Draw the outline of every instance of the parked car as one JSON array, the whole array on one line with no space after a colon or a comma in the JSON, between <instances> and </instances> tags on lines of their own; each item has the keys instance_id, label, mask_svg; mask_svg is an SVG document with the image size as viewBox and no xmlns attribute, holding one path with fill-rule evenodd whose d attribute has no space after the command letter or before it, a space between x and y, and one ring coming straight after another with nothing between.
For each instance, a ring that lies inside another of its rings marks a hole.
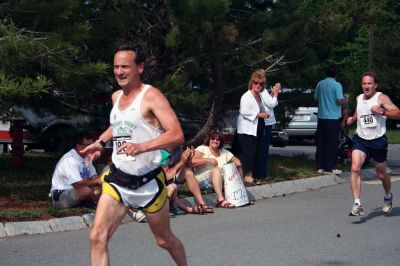
<instances>
[{"instance_id":1,"label":"parked car","mask_svg":"<svg viewBox=\"0 0 400 266\"><path fill-rule=\"evenodd\" d=\"M230 149L236 151L239 149L237 141L237 138L235 138L238 110L236 109L227 109L224 114L221 120L220 127L222 128L222 132L224 136L225 148ZM280 127L279 123L276 123L272 128L271 141L271 145L275 147L283 147L287 146L289 139L288 133Z\"/></svg>"},{"instance_id":2,"label":"parked car","mask_svg":"<svg viewBox=\"0 0 400 266\"><path fill-rule=\"evenodd\" d=\"M318 111L318 107L298 107L295 111L293 115L290 115L290 121L285 129L287 131L290 140L297 140L310 139L315 140L316 135L318 118L317 117Z\"/></svg>"},{"instance_id":3,"label":"parked car","mask_svg":"<svg viewBox=\"0 0 400 266\"><path fill-rule=\"evenodd\" d=\"M49 152L60 151L66 151L71 145L72 137L79 131L83 129L89 132L97 134L102 128L106 128L107 117L91 115L72 114L66 115L57 115L48 111L39 113L30 108L20 107L15 107L22 119L24 119L23 134L23 140L26 150L33 148L39 148ZM3 148L4 152L8 150L12 140L10 133L10 125L9 121L0 123L0 144L4 144Z\"/></svg>"},{"instance_id":4,"label":"parked car","mask_svg":"<svg viewBox=\"0 0 400 266\"><path fill-rule=\"evenodd\" d=\"M0 144L2 144L2 152L7 152L11 150L12 137L11 130L11 126L9 121L4 122L0 121ZM27 130L23 128L23 133L22 139L23 137L23 143L25 147L25 148L34 143L31 133Z\"/></svg>"}]
</instances>

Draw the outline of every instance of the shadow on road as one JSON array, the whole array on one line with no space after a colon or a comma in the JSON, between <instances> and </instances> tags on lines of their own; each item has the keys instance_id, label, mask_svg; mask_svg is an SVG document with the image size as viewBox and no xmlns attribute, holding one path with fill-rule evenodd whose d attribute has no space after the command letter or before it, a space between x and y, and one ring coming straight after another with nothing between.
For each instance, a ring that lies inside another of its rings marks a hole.
<instances>
[{"instance_id":1,"label":"shadow on road","mask_svg":"<svg viewBox=\"0 0 400 266\"><path fill-rule=\"evenodd\" d=\"M355 221L351 223L355 224L361 224L367 222L367 221L377 217L384 216L388 218L398 216L400 216L400 207L394 207L389 215L386 215L382 213L382 209L380 208L373 209L373 211L366 216L362 216L359 221Z\"/></svg>"}]
</instances>

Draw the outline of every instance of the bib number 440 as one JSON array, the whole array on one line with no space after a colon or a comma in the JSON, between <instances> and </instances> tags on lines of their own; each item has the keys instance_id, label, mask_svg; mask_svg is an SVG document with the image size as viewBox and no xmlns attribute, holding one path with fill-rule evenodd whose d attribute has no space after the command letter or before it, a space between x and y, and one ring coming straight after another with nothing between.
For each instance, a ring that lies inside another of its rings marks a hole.
<instances>
[{"instance_id":1,"label":"bib number 440","mask_svg":"<svg viewBox=\"0 0 400 266\"><path fill-rule=\"evenodd\" d=\"M366 115L361 117L362 127L365 128L375 127L377 126L377 122L374 116L375 115L370 114L368 115Z\"/></svg>"}]
</instances>

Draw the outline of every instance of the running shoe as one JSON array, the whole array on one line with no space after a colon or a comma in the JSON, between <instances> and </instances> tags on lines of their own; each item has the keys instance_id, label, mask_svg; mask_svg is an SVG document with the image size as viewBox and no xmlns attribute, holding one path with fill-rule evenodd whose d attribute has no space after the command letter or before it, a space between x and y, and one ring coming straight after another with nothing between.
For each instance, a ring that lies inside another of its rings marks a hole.
<instances>
[{"instance_id":1,"label":"running shoe","mask_svg":"<svg viewBox=\"0 0 400 266\"><path fill-rule=\"evenodd\" d=\"M131 211L132 215L132 218L139 223L144 222L146 221L146 217L144 213L140 210L136 211Z\"/></svg>"},{"instance_id":2,"label":"running shoe","mask_svg":"<svg viewBox=\"0 0 400 266\"><path fill-rule=\"evenodd\" d=\"M332 172L333 174L338 175L342 174L342 170L338 169L333 169Z\"/></svg>"},{"instance_id":3,"label":"running shoe","mask_svg":"<svg viewBox=\"0 0 400 266\"><path fill-rule=\"evenodd\" d=\"M382 208L383 213L388 214L391 212L392 208L392 200L393 196L392 193L390 193L391 195L390 199L385 199L384 197L384 204Z\"/></svg>"},{"instance_id":4,"label":"running shoe","mask_svg":"<svg viewBox=\"0 0 400 266\"><path fill-rule=\"evenodd\" d=\"M355 203L352 207L352 209L350 213L349 212L349 216L357 216L364 215L364 213L362 205L356 204Z\"/></svg>"}]
</instances>

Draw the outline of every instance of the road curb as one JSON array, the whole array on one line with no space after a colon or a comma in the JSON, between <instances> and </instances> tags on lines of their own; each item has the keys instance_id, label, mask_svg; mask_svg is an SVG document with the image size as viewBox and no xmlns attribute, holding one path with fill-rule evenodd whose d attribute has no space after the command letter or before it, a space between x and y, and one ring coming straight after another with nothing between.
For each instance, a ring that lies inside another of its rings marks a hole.
<instances>
[{"instance_id":1,"label":"road curb","mask_svg":"<svg viewBox=\"0 0 400 266\"><path fill-rule=\"evenodd\" d=\"M52 230L50 226L48 221L29 221L25 222L15 222L5 223L4 226L7 236L28 235L43 233L48 233L52 232Z\"/></svg>"},{"instance_id":2,"label":"road curb","mask_svg":"<svg viewBox=\"0 0 400 266\"><path fill-rule=\"evenodd\" d=\"M332 174L330 175L325 175L307 178L291 181L286 181L262 185L258 186L246 187L247 192L250 200L256 200L267 199L269 198L283 196L299 192L301 192L339 184L349 182L344 178ZM215 206L216 202L216 193L202 195L206 203L211 206ZM191 205L195 204L195 201L193 197L187 197L189 198L180 199L186 204Z\"/></svg>"},{"instance_id":3,"label":"road curb","mask_svg":"<svg viewBox=\"0 0 400 266\"><path fill-rule=\"evenodd\" d=\"M48 220L49 224L49 225L53 232L59 232L66 231L79 230L85 228L87 228L87 224L86 224L81 216L70 216L72 217L56 218Z\"/></svg>"},{"instance_id":4,"label":"road curb","mask_svg":"<svg viewBox=\"0 0 400 266\"><path fill-rule=\"evenodd\" d=\"M45 221L18 222L0 223L0 238L4 238L22 235L28 235L55 232L59 232L84 229L92 226L94 218L94 213L89 213L84 215L60 218L56 218ZM342 174L341 176L332 175L325 175L289 181L267 184L260 186L247 187L248 196L250 200L259 200L288 195L293 193L302 192L339 184L348 182L349 175L351 174L347 172ZM362 180L376 178L376 175L374 169L366 169L361 171ZM203 195L205 202L211 206L215 206L216 202L216 197L215 193ZM186 204L193 205L195 202L193 197L190 197L182 199ZM121 223L129 223L135 220L131 216L127 214ZM388 173L392 172L388 167Z\"/></svg>"}]
</instances>

